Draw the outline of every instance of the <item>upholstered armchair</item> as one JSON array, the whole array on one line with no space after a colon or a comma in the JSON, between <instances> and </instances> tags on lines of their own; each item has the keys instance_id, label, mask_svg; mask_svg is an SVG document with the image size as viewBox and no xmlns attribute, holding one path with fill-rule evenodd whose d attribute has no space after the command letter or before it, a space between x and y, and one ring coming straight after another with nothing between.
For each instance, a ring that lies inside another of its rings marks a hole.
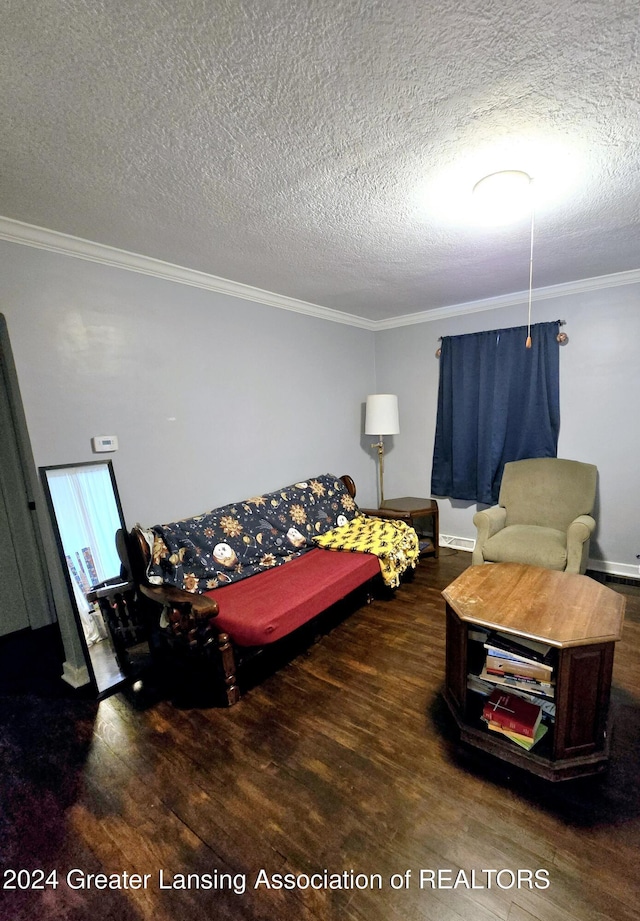
<instances>
[{"instance_id":1,"label":"upholstered armchair","mask_svg":"<svg viewBox=\"0 0 640 921\"><path fill-rule=\"evenodd\" d=\"M473 520L477 530L477 538L471 564L477 565L487 562L518 562L571 573L584 573L587 565L591 535L595 527L595 520L591 516L595 500L597 469L594 465L559 458L537 458L510 462L505 465L499 496L498 505L476 513Z\"/></svg>"}]
</instances>

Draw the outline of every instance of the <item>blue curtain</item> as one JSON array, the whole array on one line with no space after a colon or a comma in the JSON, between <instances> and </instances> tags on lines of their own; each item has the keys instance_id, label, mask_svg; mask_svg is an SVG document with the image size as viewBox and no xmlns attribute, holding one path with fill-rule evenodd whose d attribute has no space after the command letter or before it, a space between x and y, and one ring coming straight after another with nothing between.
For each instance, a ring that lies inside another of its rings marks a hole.
<instances>
[{"instance_id":1,"label":"blue curtain","mask_svg":"<svg viewBox=\"0 0 640 921\"><path fill-rule=\"evenodd\" d=\"M437 418L431 484L431 494L489 504L497 503L504 463L524 458L556 456L560 420L559 403L559 346L557 340L559 321L535 324L531 328L532 348L526 349L527 326L443 338L441 352Z\"/></svg>"}]
</instances>

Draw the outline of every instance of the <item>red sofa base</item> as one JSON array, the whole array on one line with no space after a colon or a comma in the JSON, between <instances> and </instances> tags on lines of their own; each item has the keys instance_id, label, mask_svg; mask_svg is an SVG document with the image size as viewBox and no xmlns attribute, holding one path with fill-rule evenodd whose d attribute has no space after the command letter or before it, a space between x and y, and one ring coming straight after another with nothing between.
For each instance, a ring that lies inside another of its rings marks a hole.
<instances>
[{"instance_id":1,"label":"red sofa base","mask_svg":"<svg viewBox=\"0 0 640 921\"><path fill-rule=\"evenodd\" d=\"M218 601L219 612L215 620L216 628L221 632L226 633L235 645L243 647L264 646L278 641L321 613L380 573L379 563L375 554L340 552L315 548L283 565L205 594Z\"/></svg>"}]
</instances>

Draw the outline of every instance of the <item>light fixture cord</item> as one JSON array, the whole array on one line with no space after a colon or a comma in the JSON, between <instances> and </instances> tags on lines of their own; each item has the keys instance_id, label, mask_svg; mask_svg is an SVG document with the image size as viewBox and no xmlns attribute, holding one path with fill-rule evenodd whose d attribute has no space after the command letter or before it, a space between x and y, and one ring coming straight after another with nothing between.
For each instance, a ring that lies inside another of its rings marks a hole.
<instances>
[{"instance_id":1,"label":"light fixture cord","mask_svg":"<svg viewBox=\"0 0 640 921\"><path fill-rule=\"evenodd\" d=\"M533 273L533 260L534 238L534 222L535 214L533 200L531 206L530 248L529 281L528 306L528 324L526 344L526 348L530 349L532 344L531 333L531 317L532 295Z\"/></svg>"}]
</instances>

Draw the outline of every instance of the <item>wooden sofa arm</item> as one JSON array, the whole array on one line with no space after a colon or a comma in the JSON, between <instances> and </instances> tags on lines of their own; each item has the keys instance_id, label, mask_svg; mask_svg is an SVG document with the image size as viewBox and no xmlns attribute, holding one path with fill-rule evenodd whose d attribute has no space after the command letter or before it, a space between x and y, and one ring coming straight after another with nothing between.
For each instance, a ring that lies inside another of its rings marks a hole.
<instances>
[{"instance_id":1,"label":"wooden sofa arm","mask_svg":"<svg viewBox=\"0 0 640 921\"><path fill-rule=\"evenodd\" d=\"M228 707L234 704L241 698L236 679L236 665L234 652L229 635L216 627L215 619L219 611L218 602L208 596L191 593L176 587L141 584L140 591L148 598L163 607L168 623L164 630L170 644L179 654L184 653L200 655L204 653L214 665L215 671L219 674L224 695Z\"/></svg>"},{"instance_id":2,"label":"wooden sofa arm","mask_svg":"<svg viewBox=\"0 0 640 921\"><path fill-rule=\"evenodd\" d=\"M188 605L201 617L211 618L217 616L219 610L217 601L205 595L195 594L179 588L167 585L159 586L154 586L146 584L141 584L140 589L143 594L153 601L163 606L182 605Z\"/></svg>"},{"instance_id":3,"label":"wooden sofa arm","mask_svg":"<svg viewBox=\"0 0 640 921\"><path fill-rule=\"evenodd\" d=\"M179 642L184 643L191 649L203 648L219 642L220 634L215 625L215 618L218 613L218 603L209 597L188 592L172 586L153 586L142 584L139 589L145 596L163 607L167 621L166 628L172 637Z\"/></svg>"}]
</instances>

